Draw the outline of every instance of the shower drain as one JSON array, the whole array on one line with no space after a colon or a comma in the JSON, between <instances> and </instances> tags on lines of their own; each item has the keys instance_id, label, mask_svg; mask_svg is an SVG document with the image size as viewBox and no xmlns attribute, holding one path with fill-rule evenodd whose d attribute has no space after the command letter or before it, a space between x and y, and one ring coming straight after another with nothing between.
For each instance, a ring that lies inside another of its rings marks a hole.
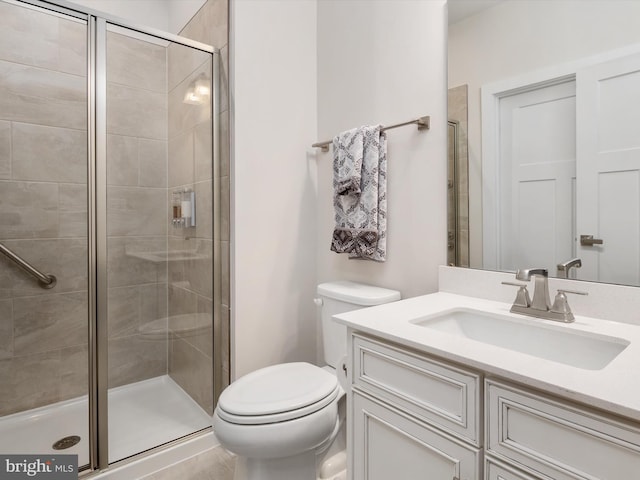
<instances>
[{"instance_id":1,"label":"shower drain","mask_svg":"<svg viewBox=\"0 0 640 480\"><path fill-rule=\"evenodd\" d=\"M55 442L51 447L55 450L62 450L70 448L77 444L81 441L81 437L75 435L73 436L68 436L61 439Z\"/></svg>"}]
</instances>

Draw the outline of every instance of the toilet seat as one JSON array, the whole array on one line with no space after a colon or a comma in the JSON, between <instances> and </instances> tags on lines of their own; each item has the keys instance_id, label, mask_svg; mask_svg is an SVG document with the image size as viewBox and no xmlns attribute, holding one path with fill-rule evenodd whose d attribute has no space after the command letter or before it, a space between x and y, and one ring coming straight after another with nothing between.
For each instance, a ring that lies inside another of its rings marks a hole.
<instances>
[{"instance_id":1,"label":"toilet seat","mask_svg":"<svg viewBox=\"0 0 640 480\"><path fill-rule=\"evenodd\" d=\"M220 396L217 408L219 417L229 423L248 425L260 425L287 421L303 417L318 411L330 404L337 398L341 390L338 384L336 376L316 366L302 362L275 365L258 370L243 377L230 385Z\"/></svg>"}]
</instances>

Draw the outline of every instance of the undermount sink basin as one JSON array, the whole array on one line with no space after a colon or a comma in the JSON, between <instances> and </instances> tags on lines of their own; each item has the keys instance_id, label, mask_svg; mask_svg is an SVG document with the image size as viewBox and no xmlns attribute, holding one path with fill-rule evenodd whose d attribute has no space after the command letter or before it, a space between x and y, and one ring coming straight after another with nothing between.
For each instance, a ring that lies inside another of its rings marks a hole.
<instances>
[{"instance_id":1,"label":"undermount sink basin","mask_svg":"<svg viewBox=\"0 0 640 480\"><path fill-rule=\"evenodd\" d=\"M417 325L451 335L511 350L587 370L601 370L628 346L629 342L623 339L573 330L561 325L553 326L545 323L535 324L536 319L523 319L468 309L455 309L433 316L411 322Z\"/></svg>"}]
</instances>

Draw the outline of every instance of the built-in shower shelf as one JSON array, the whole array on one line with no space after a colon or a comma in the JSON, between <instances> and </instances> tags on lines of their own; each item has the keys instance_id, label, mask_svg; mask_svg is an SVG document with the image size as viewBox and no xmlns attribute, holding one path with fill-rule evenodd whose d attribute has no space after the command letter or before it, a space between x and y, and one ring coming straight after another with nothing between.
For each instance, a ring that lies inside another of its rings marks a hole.
<instances>
[{"instance_id":1,"label":"built-in shower shelf","mask_svg":"<svg viewBox=\"0 0 640 480\"><path fill-rule=\"evenodd\" d=\"M188 337L199 336L211 331L212 325L212 314L198 313L176 315L169 317L165 317L141 324L138 328L138 332L142 339L155 340L165 340L169 335L171 338L180 337Z\"/></svg>"},{"instance_id":2,"label":"built-in shower shelf","mask_svg":"<svg viewBox=\"0 0 640 480\"><path fill-rule=\"evenodd\" d=\"M127 252L127 257L128 256L156 263L176 261L197 260L209 260L210 256L204 254L191 251L154 251L152 252Z\"/></svg>"}]
</instances>

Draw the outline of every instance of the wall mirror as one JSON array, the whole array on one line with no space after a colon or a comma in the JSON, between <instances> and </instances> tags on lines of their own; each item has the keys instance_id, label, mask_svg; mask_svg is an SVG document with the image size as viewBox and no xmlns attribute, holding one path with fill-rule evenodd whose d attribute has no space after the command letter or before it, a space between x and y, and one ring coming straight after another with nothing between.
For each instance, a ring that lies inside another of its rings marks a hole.
<instances>
[{"instance_id":1,"label":"wall mirror","mask_svg":"<svg viewBox=\"0 0 640 480\"><path fill-rule=\"evenodd\" d=\"M636 26L640 13L640 2L633 0L449 0L448 68L450 153L449 202L449 265L504 271L543 266L552 276L640 286L640 104L640 29ZM566 268L572 259L579 259L572 268Z\"/></svg>"}]
</instances>

